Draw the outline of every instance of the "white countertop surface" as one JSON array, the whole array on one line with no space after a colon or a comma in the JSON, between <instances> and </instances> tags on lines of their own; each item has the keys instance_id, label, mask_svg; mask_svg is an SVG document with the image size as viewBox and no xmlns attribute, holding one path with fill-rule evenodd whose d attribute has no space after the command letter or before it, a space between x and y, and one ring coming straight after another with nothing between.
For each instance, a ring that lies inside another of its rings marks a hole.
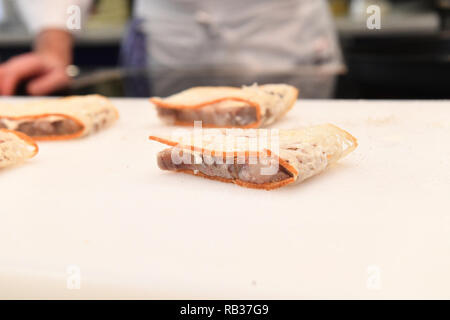
<instances>
[{"instance_id":1,"label":"white countertop surface","mask_svg":"<svg viewBox=\"0 0 450 320\"><path fill-rule=\"evenodd\" d=\"M450 102L322 101L302 101L275 127L286 128L329 122L339 125L357 137L360 144L357 150L328 171L302 184L268 192L248 189L186 175L160 171L155 163L156 154L163 146L146 138L163 127L146 100L116 99L122 117L115 126L98 134L74 141L40 143L39 155L22 166L0 171L0 298L270 298L450 298ZM80 289L68 289L67 281L74 284L80 283Z\"/></svg>"}]
</instances>

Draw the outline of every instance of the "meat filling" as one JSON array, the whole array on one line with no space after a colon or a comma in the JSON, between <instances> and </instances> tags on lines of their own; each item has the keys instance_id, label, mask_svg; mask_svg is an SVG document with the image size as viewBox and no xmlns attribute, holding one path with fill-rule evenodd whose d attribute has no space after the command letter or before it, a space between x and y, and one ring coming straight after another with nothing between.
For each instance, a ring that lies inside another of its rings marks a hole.
<instances>
[{"instance_id":1,"label":"meat filling","mask_svg":"<svg viewBox=\"0 0 450 320\"><path fill-rule=\"evenodd\" d=\"M162 151L158 154L158 166L163 170L175 171L180 170L190 170L196 172L200 172L205 175L209 176L233 180L237 179L241 181L256 184L262 184L278 182L291 178L293 176L283 167L278 165L275 170L265 170L270 166L266 163L263 163L258 159L257 163L251 165L248 160L243 164L236 163L228 164L224 160L222 164L217 161L206 161L202 155L199 154L196 156L201 158L201 163L197 163L193 160L195 159L194 154L189 151L174 150L174 148L170 148ZM173 151L183 159L187 159L190 161L184 161L179 164L176 164L181 161L174 162L172 156ZM270 159L273 165L275 159ZM188 152L187 158L184 152Z\"/></svg>"},{"instance_id":2,"label":"meat filling","mask_svg":"<svg viewBox=\"0 0 450 320\"><path fill-rule=\"evenodd\" d=\"M216 104L196 109L173 109L157 107L159 116L167 121L172 123L177 122L188 123L192 123L195 121L202 121L202 123L206 125L223 126L245 126L257 122L257 112L256 108L246 104L238 103L240 104L229 107L219 107L219 104Z\"/></svg>"},{"instance_id":3,"label":"meat filling","mask_svg":"<svg viewBox=\"0 0 450 320\"><path fill-rule=\"evenodd\" d=\"M0 128L6 128L19 131L26 134L31 137L46 136L56 136L69 135L77 133L84 128L72 119L60 118L43 118L41 119L32 119L19 122L16 123L10 120L7 122L3 120L0 120Z\"/></svg>"}]
</instances>

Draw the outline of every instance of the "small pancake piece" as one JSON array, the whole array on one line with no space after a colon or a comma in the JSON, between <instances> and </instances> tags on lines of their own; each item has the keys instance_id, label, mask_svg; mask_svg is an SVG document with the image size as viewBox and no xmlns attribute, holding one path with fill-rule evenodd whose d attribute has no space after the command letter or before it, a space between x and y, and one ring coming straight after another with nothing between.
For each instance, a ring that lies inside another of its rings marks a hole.
<instances>
[{"instance_id":1,"label":"small pancake piece","mask_svg":"<svg viewBox=\"0 0 450 320\"><path fill-rule=\"evenodd\" d=\"M185 136L177 135L173 137L151 136L150 139L172 147L160 152L157 157L158 166L163 170L188 173L215 180L234 183L244 187L271 190L290 184L299 183L322 172L331 165L352 152L357 146L357 140L349 133L331 124L326 124L294 130L276 130L277 135L265 129L206 129L201 132L190 132Z\"/></svg>"},{"instance_id":2,"label":"small pancake piece","mask_svg":"<svg viewBox=\"0 0 450 320\"><path fill-rule=\"evenodd\" d=\"M75 138L87 135L107 127L118 119L118 111L107 98L99 95L90 95L86 96L76 96L58 99L50 99L30 102L19 104L0 104L0 128L5 128L18 131L28 135L36 140L59 140Z\"/></svg>"},{"instance_id":3,"label":"small pancake piece","mask_svg":"<svg viewBox=\"0 0 450 320\"><path fill-rule=\"evenodd\" d=\"M291 109L295 103L298 95L298 90L291 86L283 84L268 84L259 86L255 85L241 88L229 87L195 87L165 98L154 97L149 100L156 106L159 117L167 123L178 125L193 126L194 121L202 121L202 127L215 127L259 128L273 123Z\"/></svg>"},{"instance_id":4,"label":"small pancake piece","mask_svg":"<svg viewBox=\"0 0 450 320\"><path fill-rule=\"evenodd\" d=\"M18 164L36 155L38 151L38 147L34 141L29 137L19 132L12 131L5 129L0 129L0 168L4 168L10 166Z\"/></svg>"}]
</instances>

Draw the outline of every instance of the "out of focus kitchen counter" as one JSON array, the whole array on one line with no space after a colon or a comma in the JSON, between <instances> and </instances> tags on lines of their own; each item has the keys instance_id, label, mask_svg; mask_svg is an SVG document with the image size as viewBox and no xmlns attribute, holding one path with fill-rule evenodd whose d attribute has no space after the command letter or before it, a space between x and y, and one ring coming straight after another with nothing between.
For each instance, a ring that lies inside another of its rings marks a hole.
<instances>
[{"instance_id":1,"label":"out of focus kitchen counter","mask_svg":"<svg viewBox=\"0 0 450 320\"><path fill-rule=\"evenodd\" d=\"M360 144L356 151L322 174L302 184L271 191L253 190L187 175L161 172L156 165L156 153L165 147L149 140L148 135L176 128L163 126L146 99L114 99L122 117L116 125L95 135L74 141L40 143L40 152L37 157L18 167L0 171L0 190L0 298L268 298L450 298L450 143L450 103L446 101L300 101L276 127L289 128L327 122L341 126L358 138Z\"/></svg>"},{"instance_id":2,"label":"out of focus kitchen counter","mask_svg":"<svg viewBox=\"0 0 450 320\"><path fill-rule=\"evenodd\" d=\"M125 29L120 26L111 26L107 28L97 28L83 29L83 32L75 33L74 64L83 67L116 66L119 60L120 43ZM12 57L22 53L29 52L31 49L33 41L33 36L27 32L23 26L17 26L6 28L2 28L2 32L0 32L0 63L5 61Z\"/></svg>"},{"instance_id":3,"label":"out of focus kitchen counter","mask_svg":"<svg viewBox=\"0 0 450 320\"><path fill-rule=\"evenodd\" d=\"M366 26L366 19L353 18L349 16L335 18L335 22L338 33L342 36L363 35L369 35L372 33L394 33L399 34L404 33L408 34L415 33L423 34L424 33L436 33L439 29L439 16L434 12L422 12L404 13L395 11L382 16L382 28L379 30L369 30ZM105 26L101 27L83 29L83 31L75 33L75 41L77 45L89 45L116 44L120 43L125 30L124 26ZM32 43L33 39L32 35L27 32L23 25L18 25L13 28L4 28L0 35L0 45L28 45Z\"/></svg>"},{"instance_id":4,"label":"out of focus kitchen counter","mask_svg":"<svg viewBox=\"0 0 450 320\"><path fill-rule=\"evenodd\" d=\"M91 28L82 31L84 32L75 33L75 45L96 45L115 44L119 43L124 33L124 26L110 26L103 28ZM8 28L0 33L0 45L6 45L10 46L17 45L24 46L32 44L34 40L33 36L27 32L27 30L22 26L18 26L13 28Z\"/></svg>"},{"instance_id":5,"label":"out of focus kitchen counter","mask_svg":"<svg viewBox=\"0 0 450 320\"><path fill-rule=\"evenodd\" d=\"M411 34L436 34L439 30L439 16L434 12L424 12L422 13L394 13L383 15L381 17L381 28L373 30L367 28L366 19L357 19L349 17L340 17L336 19L336 27L341 37L380 35L381 34L394 34L398 35L402 34L406 35Z\"/></svg>"}]
</instances>

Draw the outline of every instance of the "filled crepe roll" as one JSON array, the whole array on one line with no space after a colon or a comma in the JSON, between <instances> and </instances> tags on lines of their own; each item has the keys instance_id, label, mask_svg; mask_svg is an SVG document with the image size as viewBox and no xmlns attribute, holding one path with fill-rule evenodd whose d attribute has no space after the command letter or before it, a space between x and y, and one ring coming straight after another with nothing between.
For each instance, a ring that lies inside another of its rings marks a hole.
<instances>
[{"instance_id":1,"label":"filled crepe roll","mask_svg":"<svg viewBox=\"0 0 450 320\"><path fill-rule=\"evenodd\" d=\"M202 121L203 127L220 127L259 128L270 124L280 118L294 106L298 95L298 90L291 86L283 84L268 84L259 86L245 86L241 88L229 87L195 87L165 98L154 97L149 100L156 106L159 117L167 123L171 124L193 126L194 121Z\"/></svg>"},{"instance_id":2,"label":"filled crepe roll","mask_svg":"<svg viewBox=\"0 0 450 320\"><path fill-rule=\"evenodd\" d=\"M0 104L0 128L4 128L21 132L31 137L36 140L59 140L76 138L90 134L108 126L118 119L118 112L108 98L98 95L90 95L86 96L75 96L57 99L52 99L36 101L18 104Z\"/></svg>"},{"instance_id":3,"label":"filled crepe roll","mask_svg":"<svg viewBox=\"0 0 450 320\"><path fill-rule=\"evenodd\" d=\"M38 151L38 147L31 138L19 132L12 131L5 129L0 129L0 168L2 168L18 164L36 155Z\"/></svg>"},{"instance_id":4,"label":"filled crepe roll","mask_svg":"<svg viewBox=\"0 0 450 320\"><path fill-rule=\"evenodd\" d=\"M245 187L270 190L294 183L299 183L322 172L329 166L350 153L357 147L357 140L349 133L331 124L327 124L296 130L212 129L201 130L197 132L178 133L173 137L150 136L150 139L171 146L157 154L157 162L160 169L188 173L211 179L233 183Z\"/></svg>"}]
</instances>

